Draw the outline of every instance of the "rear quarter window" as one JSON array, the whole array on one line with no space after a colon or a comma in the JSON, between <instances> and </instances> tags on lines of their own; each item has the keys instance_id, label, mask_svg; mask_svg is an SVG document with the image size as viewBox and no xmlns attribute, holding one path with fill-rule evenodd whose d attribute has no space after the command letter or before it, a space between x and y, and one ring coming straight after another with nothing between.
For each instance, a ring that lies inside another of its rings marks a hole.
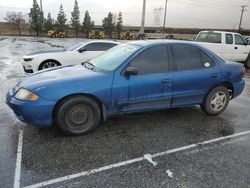
<instances>
[{"instance_id":1,"label":"rear quarter window","mask_svg":"<svg viewBox=\"0 0 250 188\"><path fill-rule=\"evenodd\" d=\"M222 33L207 32L203 32L201 33L197 36L196 41L201 42L216 43L220 43L222 42L221 37L222 39L221 34Z\"/></svg>"}]
</instances>

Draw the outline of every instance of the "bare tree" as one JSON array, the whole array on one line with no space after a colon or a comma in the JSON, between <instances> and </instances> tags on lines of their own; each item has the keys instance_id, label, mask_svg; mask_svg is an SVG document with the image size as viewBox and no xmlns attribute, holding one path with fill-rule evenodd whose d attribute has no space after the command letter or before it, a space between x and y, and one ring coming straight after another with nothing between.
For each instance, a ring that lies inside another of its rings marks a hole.
<instances>
[{"instance_id":1,"label":"bare tree","mask_svg":"<svg viewBox=\"0 0 250 188\"><path fill-rule=\"evenodd\" d=\"M25 21L25 15L21 12L13 12L15 11L11 12L9 12L11 11L7 12L6 17L4 19L12 25L18 29L19 36L20 34L21 36L21 27L23 23L24 25Z\"/></svg>"}]
</instances>

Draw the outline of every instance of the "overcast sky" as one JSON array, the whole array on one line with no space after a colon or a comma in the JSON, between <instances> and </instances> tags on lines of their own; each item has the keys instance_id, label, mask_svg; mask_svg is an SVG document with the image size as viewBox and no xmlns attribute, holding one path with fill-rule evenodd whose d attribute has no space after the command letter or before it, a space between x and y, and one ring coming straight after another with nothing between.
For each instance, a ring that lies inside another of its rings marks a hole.
<instances>
[{"instance_id":1,"label":"overcast sky","mask_svg":"<svg viewBox=\"0 0 250 188\"><path fill-rule=\"evenodd\" d=\"M250 29L250 0L168 0L167 18L166 25L168 27L177 27L200 28L231 28L235 29L238 28L240 16L241 5L248 5L248 11L245 11L243 20L242 27ZM123 14L124 25L136 26L140 25L141 21L142 4L143 0L78 0L81 13L81 22L83 18L85 10L89 10L91 16L97 25L101 25L103 17L107 15L109 11L117 15L120 10ZM159 25L162 26L163 22L163 17L164 11L159 11L159 14L154 13L154 9L164 8L165 0L147 0L146 11L146 26L155 26ZM0 0L0 21L3 21L7 11L21 11L27 14L32 4L33 0ZM56 19L60 4L63 4L64 9L67 16L68 21L70 21L71 13L73 9L74 0L43 0L43 8L46 17L49 11L50 13L51 11L52 17ZM155 19L156 15L160 15L158 19Z\"/></svg>"}]
</instances>

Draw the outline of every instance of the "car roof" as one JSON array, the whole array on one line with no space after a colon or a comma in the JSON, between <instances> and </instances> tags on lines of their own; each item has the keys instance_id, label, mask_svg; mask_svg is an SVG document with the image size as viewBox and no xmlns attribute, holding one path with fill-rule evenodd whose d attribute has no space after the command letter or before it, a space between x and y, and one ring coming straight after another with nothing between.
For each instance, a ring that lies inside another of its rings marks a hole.
<instances>
[{"instance_id":1,"label":"car roof","mask_svg":"<svg viewBox=\"0 0 250 188\"><path fill-rule=\"evenodd\" d=\"M129 42L129 44L132 44L144 47L145 46L153 45L164 44L178 43L181 44L192 44L197 45L197 42L192 41L176 40L163 39L161 40L149 40L137 41Z\"/></svg>"},{"instance_id":2,"label":"car roof","mask_svg":"<svg viewBox=\"0 0 250 188\"><path fill-rule=\"evenodd\" d=\"M204 31L200 31L200 33L207 32L215 33L219 33L226 34L224 33L229 34L239 34L241 33L232 32L224 31L210 30L206 30Z\"/></svg>"},{"instance_id":3,"label":"car roof","mask_svg":"<svg viewBox=\"0 0 250 188\"><path fill-rule=\"evenodd\" d=\"M94 43L109 43L116 44L120 44L120 42L113 40L90 40L92 41L81 42L82 46L83 45Z\"/></svg>"}]
</instances>

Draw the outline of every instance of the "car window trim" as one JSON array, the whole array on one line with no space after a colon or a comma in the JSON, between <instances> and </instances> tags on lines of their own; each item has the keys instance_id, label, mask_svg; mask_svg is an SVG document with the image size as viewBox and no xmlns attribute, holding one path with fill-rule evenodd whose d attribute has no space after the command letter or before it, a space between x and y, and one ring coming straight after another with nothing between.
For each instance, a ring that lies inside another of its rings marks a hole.
<instances>
[{"instance_id":1,"label":"car window trim","mask_svg":"<svg viewBox=\"0 0 250 188\"><path fill-rule=\"evenodd\" d=\"M238 34L234 34L235 38L235 40L234 45L238 45L243 46L246 44L246 41L243 36L242 36ZM244 42L244 44L236 44L236 36L237 36L241 37Z\"/></svg>"},{"instance_id":2,"label":"car window trim","mask_svg":"<svg viewBox=\"0 0 250 188\"><path fill-rule=\"evenodd\" d=\"M165 73L169 73L172 72L172 67L170 61L169 49L168 46L170 46L166 43L164 44L150 45L149 47L145 48L143 48L136 53L132 55L134 56L128 61L126 66L124 68L120 73L120 75L126 77L125 73L127 68L130 66L131 66L131 62L139 55L146 50L151 48L154 47L163 45L165 46L167 55L168 63L169 67L168 65L168 71L166 72ZM152 74L138 75L133 75L136 76L142 76L149 75L164 74L164 73L156 73Z\"/></svg>"},{"instance_id":3,"label":"car window trim","mask_svg":"<svg viewBox=\"0 0 250 188\"><path fill-rule=\"evenodd\" d=\"M216 64L213 57L204 50L198 46L192 44L178 43L171 43L169 46L169 57L171 60L170 59L172 66L172 72L185 72L190 71L205 70L210 69L216 67ZM199 51L201 61L202 60L200 51L202 51L204 53L212 60L213 66L212 66L208 68L203 67L198 69L182 70L177 70L177 65L175 64L173 52L172 50L173 50L172 46L174 45L187 45L192 46L198 49Z\"/></svg>"}]
</instances>

